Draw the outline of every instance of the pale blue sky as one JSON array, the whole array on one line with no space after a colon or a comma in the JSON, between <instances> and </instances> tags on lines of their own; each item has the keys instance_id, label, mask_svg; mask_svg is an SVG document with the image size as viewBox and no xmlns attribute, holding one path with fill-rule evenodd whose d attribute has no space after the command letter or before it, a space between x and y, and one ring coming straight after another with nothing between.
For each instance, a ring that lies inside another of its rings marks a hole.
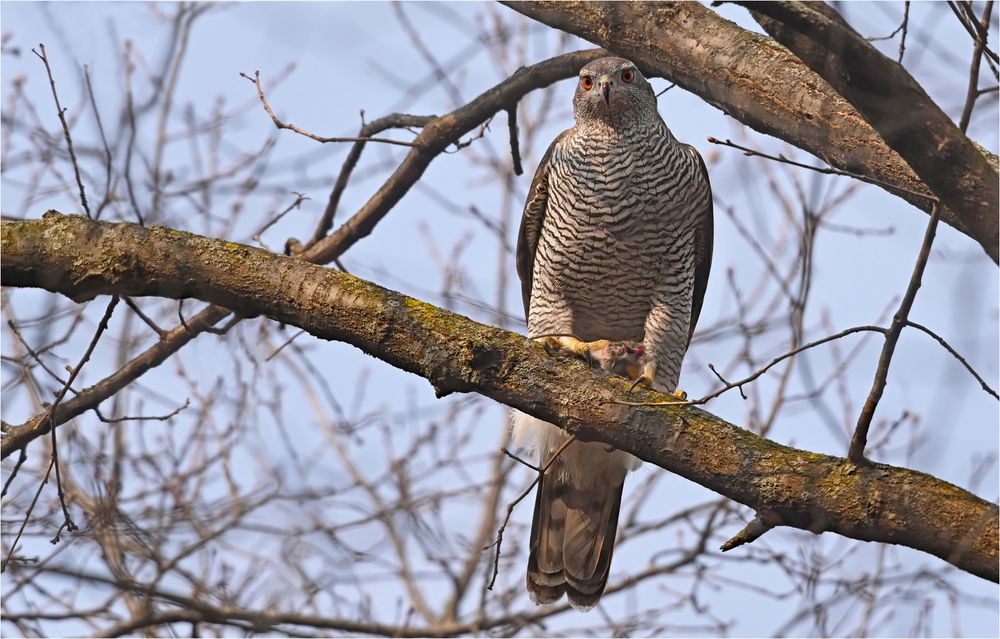
<instances>
[{"instance_id":1,"label":"pale blue sky","mask_svg":"<svg viewBox=\"0 0 1000 639\"><path fill-rule=\"evenodd\" d=\"M276 3L264 2L217 7L197 23L176 98L207 113L218 95L230 106L256 100L252 85L238 75L260 69L265 85L293 61L296 69L268 98L280 117L322 135L354 135L362 108L369 120L394 110L417 114L444 113L454 106L405 36L389 3ZM4 55L0 72L5 110L13 77L26 76L24 88L53 132L57 131L48 86L30 47L45 42L63 100L72 115L84 109L79 67L90 65L99 104L108 117L117 112L123 83L112 42L131 37L141 52L158 52L165 31L149 5L138 3L2 3L2 22L21 56ZM867 185L834 219L845 227L893 228L892 235L861 237L834 231L822 232L814 256L814 290L805 324L815 328L824 315L833 330L875 322L905 288L927 219L902 201ZM935 342L910 331L901 339L879 417L897 416L905 409L921 414L924 440L905 464L967 487L972 454L997 455L997 406ZM470 291L489 304L495 303L498 259L514 279L513 258L499 254L496 241L472 219L446 212L426 193L414 189L370 235L350 250L343 261L354 274L439 304L440 273L421 229L428 228L444 253L470 232L475 232L459 260ZM941 333L993 384L998 377L998 268L968 239L943 224L911 317ZM709 159L717 206L728 204L745 224L768 233L780 233L780 216L761 186L761 162L706 143L706 136L737 138L741 127L721 112L678 87L661 97L661 113L677 138L692 143ZM278 249L288 236L309 237L347 147L320 144L282 131L266 179L290 191L305 191L312 199L263 235L265 244ZM387 367L346 345L321 343L313 351L331 385L350 403L359 373L367 374L370 387L363 403L370 410L389 405L389 420L403 428L405 409L390 396L442 414L455 398L436 401L427 382ZM955 93L955 74L965 76L972 45L956 23L928 18L927 8L913 5L913 32L932 36L937 46L908 50L916 77L951 115L960 111L965 90ZM481 51L468 56L472 33L446 20L435 6L409 4L406 11L439 60L450 62L464 101L492 86L514 68L499 71ZM725 274L730 267L738 284L750 288L764 265L717 207L714 271L700 325L704 327L733 308ZM499 188L480 183L485 171L470 164L468 153L437 157L423 179L461 203L473 202L491 218L499 217ZM716 612L734 620L733 635L768 635L788 613L781 603L738 591L714 593ZM778 442L840 456L846 449L809 403L788 411L769 435ZM681 384L694 397L716 387L707 362L745 376L735 356L736 340L692 346ZM522 195L544 145L571 122L572 82L558 84L552 123L525 152L526 173L517 184ZM3 213L37 216L50 207L72 212L77 202L63 196L36 199L22 211L21 166L3 174ZM275 130L255 103L224 140L233 155L258 149ZM206 387L231 373L228 359L218 357L220 340L201 338L184 349ZM846 4L848 18L863 34L886 35L896 26L900 5ZM282 412L305 452L322 435L290 378ZM828 535L813 538L803 531L776 531L760 541L795 552L861 544ZM857 360L845 391L858 408L870 384L880 345L873 338ZM665 511L708 498L709 492L673 475L664 482ZM995 98L975 115L970 135L994 153L998 148ZM345 195L338 219L342 221L370 196L385 174L362 176ZM972 607L960 620L966 635L997 635L997 612ZM144 377L141 382L181 402L188 392L166 365ZM482 451L495 450L503 425L503 409L492 405L481 418ZM708 405L711 411L736 424L746 423L748 405L732 392ZM210 235L215 226L194 212L174 207L167 223ZM996 600L996 586L953 570L948 574L963 592ZM507 122L500 115L480 144L507 160ZM536 24L537 35L524 55L529 64L552 55L555 36ZM489 10L509 17L510 9L463 2L445 8L473 25ZM774 567L734 564L740 578L757 584L775 578ZM615 557L617 567L644 565L652 549L629 546ZM803 183L818 191L846 188L847 179L802 174ZM247 212L229 239L246 242L265 215ZM820 379L831 367L830 351L817 350L801 358ZM31 409L21 398L4 404L4 421L23 422ZM90 363L84 375L89 384L115 368L112 356ZM752 147L789 153L778 141L751 131L745 142ZM997 466L975 491L985 499L997 500ZM359 449L359 463L381 463L380 443L373 441ZM514 317L520 314L519 287L508 284L504 309ZM371 148L365 162L402 157L405 149ZM724 16L752 28L744 9L727 4L717 9ZM180 176L191 169L185 154L177 153L166 161ZM914 613L902 606L894 634L906 635ZM937 568L939 559L900 549L899 556ZM774 389L774 377L766 376L750 390L767 398ZM949 635L952 622L944 611L933 621L938 634ZM658 595L655 583L638 589L636 606ZM455 309L482 321L493 321L491 315L460 304ZM785 352L781 344L763 342L761 359ZM520 202L514 202L507 243L513 245ZM288 201L261 197L252 201L264 211ZM36 293L19 292L12 298L26 304L45 299ZM522 580L522 565L500 577L506 584ZM530 503L516 510L515 521L530 521ZM671 589L684 589L684 576L666 579ZM627 604L623 596L607 601L609 612ZM872 554L861 552L856 570L863 571ZM560 618L551 627L576 627L574 619ZM400 103L404 90L415 85L422 90ZM395 81L378 72L374 62L395 74ZM654 89L667 87L664 79L653 79ZM904 464L904 452L886 462ZM840 400L832 391L827 398L835 408ZM244 473L254 473L250 452ZM895 43L879 43L891 55ZM80 127L92 127L88 111ZM800 151L798 160L816 161Z\"/></svg>"}]
</instances>

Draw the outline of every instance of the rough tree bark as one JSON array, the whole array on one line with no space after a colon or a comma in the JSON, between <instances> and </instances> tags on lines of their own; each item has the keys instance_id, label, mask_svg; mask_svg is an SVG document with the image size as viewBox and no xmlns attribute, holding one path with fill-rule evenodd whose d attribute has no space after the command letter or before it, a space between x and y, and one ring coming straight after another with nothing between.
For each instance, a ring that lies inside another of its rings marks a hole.
<instances>
[{"instance_id":1,"label":"rough tree bark","mask_svg":"<svg viewBox=\"0 0 1000 639\"><path fill-rule=\"evenodd\" d=\"M799 58L773 39L745 30L697 3L577 2L505 2L510 8L547 25L576 35L636 62L645 72L666 78L756 130L773 135L815 155L832 166L889 184L879 186L929 213L932 204L924 195L934 194L901 156L887 144L859 111ZM948 206L949 197L939 219L977 241L996 263L1000 257L998 242L1000 222L995 206L990 215ZM982 161L990 167L996 180L997 157L980 149ZM925 157L933 152L930 141L915 135ZM962 194L969 199L983 199L970 183Z\"/></svg>"},{"instance_id":2,"label":"rough tree bark","mask_svg":"<svg viewBox=\"0 0 1000 639\"><path fill-rule=\"evenodd\" d=\"M546 355L543 348L521 336L481 324L340 272L242 245L169 229L99 222L51 212L40 220L0 222L3 257L0 274L6 286L39 287L82 301L104 293L202 299L246 315L263 315L302 328L320 338L347 342L392 365L429 379L440 396L452 392L476 392L551 422L583 439L603 441L755 509L766 526L786 525L818 533L828 531L861 540L895 543L931 553L972 574L998 582L998 507L951 484L922 473L887 465L856 466L844 459L797 450L760 437L694 407L634 407L615 402L668 400L654 391L627 395L627 380L593 375L582 362ZM5 427L1 456L6 457L48 431L46 423Z\"/></svg>"}]
</instances>

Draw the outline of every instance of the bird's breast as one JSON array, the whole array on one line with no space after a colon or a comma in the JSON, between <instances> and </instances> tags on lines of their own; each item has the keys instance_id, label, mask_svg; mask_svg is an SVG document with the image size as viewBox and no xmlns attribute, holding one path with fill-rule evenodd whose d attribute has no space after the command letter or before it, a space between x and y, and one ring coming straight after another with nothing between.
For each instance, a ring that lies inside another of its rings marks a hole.
<instances>
[{"instance_id":1,"label":"bird's breast","mask_svg":"<svg viewBox=\"0 0 1000 639\"><path fill-rule=\"evenodd\" d=\"M593 140L556 149L551 162L548 205L535 260L533 278L531 332L571 332L583 339L642 339L645 319L649 312L655 287L664 279L664 268L686 234L685 218L689 217L678 203L677 189L684 181L671 173L670 147L666 139L629 142L618 140Z\"/></svg>"}]
</instances>

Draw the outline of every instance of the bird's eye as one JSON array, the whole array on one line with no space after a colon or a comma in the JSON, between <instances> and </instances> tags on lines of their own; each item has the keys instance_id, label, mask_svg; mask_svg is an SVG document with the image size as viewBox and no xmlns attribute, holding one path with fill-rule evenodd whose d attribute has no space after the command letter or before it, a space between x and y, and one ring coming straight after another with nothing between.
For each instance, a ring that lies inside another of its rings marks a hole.
<instances>
[{"instance_id":1,"label":"bird's eye","mask_svg":"<svg viewBox=\"0 0 1000 639\"><path fill-rule=\"evenodd\" d=\"M623 82L628 83L632 83L635 79L635 72L631 69L627 69L622 72L621 77Z\"/></svg>"},{"instance_id":2,"label":"bird's eye","mask_svg":"<svg viewBox=\"0 0 1000 639\"><path fill-rule=\"evenodd\" d=\"M594 85L593 79L589 76L583 76L581 79L581 84L585 90L591 90Z\"/></svg>"}]
</instances>

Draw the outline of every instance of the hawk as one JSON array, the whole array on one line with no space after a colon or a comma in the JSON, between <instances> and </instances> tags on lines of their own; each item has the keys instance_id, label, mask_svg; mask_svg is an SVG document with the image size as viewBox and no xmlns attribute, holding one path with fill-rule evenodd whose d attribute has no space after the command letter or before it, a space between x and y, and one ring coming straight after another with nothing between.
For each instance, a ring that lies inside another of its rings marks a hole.
<instances>
[{"instance_id":1,"label":"hawk","mask_svg":"<svg viewBox=\"0 0 1000 639\"><path fill-rule=\"evenodd\" d=\"M712 197L706 166L695 148L676 140L658 113L656 95L634 63L619 57L604 57L582 67L573 101L575 125L558 136L543 155L528 192L515 253L530 337L598 363L607 370L617 370L623 358L636 383L668 392L676 390L681 364L700 312L710 270L713 235ZM565 592L574 608L586 611L598 603L608 581L625 475L641 463L635 457L597 442L572 442L539 478L530 539L526 586L535 604L555 603ZM514 438L521 444L536 446L542 467L569 438L561 429L516 411L513 417Z\"/></svg>"}]
</instances>

